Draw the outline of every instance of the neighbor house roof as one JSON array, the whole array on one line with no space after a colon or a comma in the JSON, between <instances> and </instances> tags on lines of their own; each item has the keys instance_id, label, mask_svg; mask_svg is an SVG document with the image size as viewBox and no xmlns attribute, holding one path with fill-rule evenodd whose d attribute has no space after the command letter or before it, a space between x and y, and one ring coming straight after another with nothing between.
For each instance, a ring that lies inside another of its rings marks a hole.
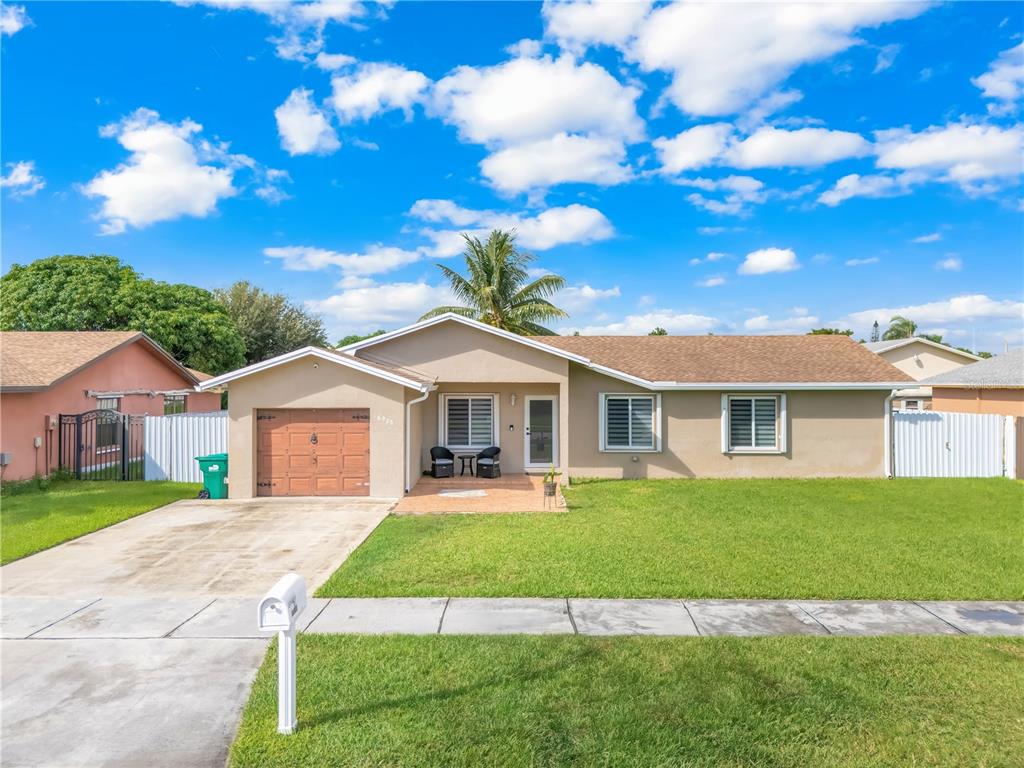
<instances>
[{"instance_id":1,"label":"neighbor house roof","mask_svg":"<svg viewBox=\"0 0 1024 768\"><path fill-rule=\"evenodd\" d=\"M965 388L1017 388L1024 387L1024 349L1016 349L986 360L961 367L920 381L921 386L941 386Z\"/></svg>"},{"instance_id":2,"label":"neighbor house roof","mask_svg":"<svg viewBox=\"0 0 1024 768\"><path fill-rule=\"evenodd\" d=\"M181 365L158 344L143 333L136 331L54 331L44 332L22 331L0 332L0 388L7 391L34 391L46 389L99 359L128 344L142 342L192 384L198 383L201 374Z\"/></svg>"},{"instance_id":3,"label":"neighbor house roof","mask_svg":"<svg viewBox=\"0 0 1024 768\"><path fill-rule=\"evenodd\" d=\"M802 383L902 382L913 381L910 377L848 337L836 335L766 336L703 335L699 336L559 336L534 338L561 349L585 356L594 363L616 369L652 382L703 383Z\"/></svg>"},{"instance_id":4,"label":"neighbor house roof","mask_svg":"<svg viewBox=\"0 0 1024 768\"><path fill-rule=\"evenodd\" d=\"M875 342L866 342L863 346L877 354L892 350L901 348L908 345L917 344L934 347L952 354L960 356L968 360L976 361L984 359L977 355L920 337L910 337L912 338L897 339Z\"/></svg>"}]
</instances>

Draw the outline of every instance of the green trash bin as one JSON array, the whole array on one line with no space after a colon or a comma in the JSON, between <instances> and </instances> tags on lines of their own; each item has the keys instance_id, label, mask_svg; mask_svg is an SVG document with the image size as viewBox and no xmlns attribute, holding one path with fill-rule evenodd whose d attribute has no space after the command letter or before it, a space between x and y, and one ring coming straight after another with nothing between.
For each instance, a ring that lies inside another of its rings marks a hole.
<instances>
[{"instance_id":1,"label":"green trash bin","mask_svg":"<svg viewBox=\"0 0 1024 768\"><path fill-rule=\"evenodd\" d=\"M194 457L198 462L204 478L204 490L200 494L200 498L223 499L227 498L227 487L226 483L228 466L228 453L218 453L204 456Z\"/></svg>"}]
</instances>

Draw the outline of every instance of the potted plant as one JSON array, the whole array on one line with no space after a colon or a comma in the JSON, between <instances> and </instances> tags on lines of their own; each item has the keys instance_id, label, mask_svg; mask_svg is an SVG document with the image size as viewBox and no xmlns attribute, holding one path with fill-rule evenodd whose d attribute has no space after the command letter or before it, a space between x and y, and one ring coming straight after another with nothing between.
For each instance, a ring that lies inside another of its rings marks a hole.
<instances>
[{"instance_id":1,"label":"potted plant","mask_svg":"<svg viewBox=\"0 0 1024 768\"><path fill-rule=\"evenodd\" d=\"M556 494L558 483L557 478L561 473L556 471L556 470L553 464L545 475L543 476L544 496L554 497Z\"/></svg>"}]
</instances>

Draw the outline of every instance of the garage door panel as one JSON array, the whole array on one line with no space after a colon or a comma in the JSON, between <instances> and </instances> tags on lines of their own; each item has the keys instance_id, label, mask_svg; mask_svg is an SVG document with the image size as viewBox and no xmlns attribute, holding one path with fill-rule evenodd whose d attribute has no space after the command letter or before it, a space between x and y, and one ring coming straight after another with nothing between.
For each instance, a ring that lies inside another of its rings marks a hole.
<instances>
[{"instance_id":1,"label":"garage door panel","mask_svg":"<svg viewBox=\"0 0 1024 768\"><path fill-rule=\"evenodd\" d=\"M293 409L289 410L257 411L258 434L257 495L352 495L369 496L369 409Z\"/></svg>"}]
</instances>

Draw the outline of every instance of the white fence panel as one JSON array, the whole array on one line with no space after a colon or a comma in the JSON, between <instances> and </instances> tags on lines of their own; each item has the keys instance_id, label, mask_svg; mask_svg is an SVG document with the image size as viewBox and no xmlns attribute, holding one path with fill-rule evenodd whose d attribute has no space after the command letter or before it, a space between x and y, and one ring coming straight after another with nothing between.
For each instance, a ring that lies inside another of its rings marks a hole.
<instances>
[{"instance_id":1,"label":"white fence panel","mask_svg":"<svg viewBox=\"0 0 1024 768\"><path fill-rule=\"evenodd\" d=\"M898 477L991 477L1004 475L1004 417L1000 415L934 412L894 412L893 419L894 474Z\"/></svg>"},{"instance_id":2,"label":"white fence panel","mask_svg":"<svg viewBox=\"0 0 1024 768\"><path fill-rule=\"evenodd\" d=\"M228 449L228 416L226 411L204 413L190 413L162 416L147 416L145 420L145 480L168 480L197 483L202 481L202 476L194 457L214 453L226 453Z\"/></svg>"}]
</instances>

